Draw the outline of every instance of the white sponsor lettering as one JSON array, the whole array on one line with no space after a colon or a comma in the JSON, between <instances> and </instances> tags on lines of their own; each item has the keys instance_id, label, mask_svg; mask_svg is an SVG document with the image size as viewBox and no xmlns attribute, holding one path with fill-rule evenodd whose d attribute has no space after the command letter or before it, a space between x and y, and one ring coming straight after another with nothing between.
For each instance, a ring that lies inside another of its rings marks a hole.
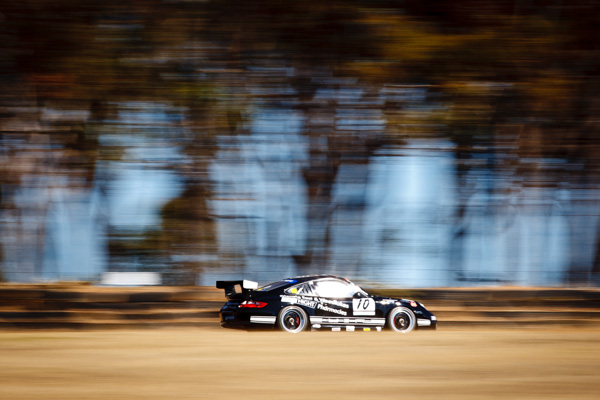
<instances>
[{"instance_id":1,"label":"white sponsor lettering","mask_svg":"<svg viewBox=\"0 0 600 400\"><path fill-rule=\"evenodd\" d=\"M318 309L328 312L334 313L345 316L347 315L347 312L343 310L336 309L319 303L317 306Z\"/></svg>"},{"instance_id":2,"label":"white sponsor lettering","mask_svg":"<svg viewBox=\"0 0 600 400\"><path fill-rule=\"evenodd\" d=\"M290 303L296 303L297 301L297 297L293 296L288 296L282 295L281 298L281 302Z\"/></svg>"},{"instance_id":3,"label":"white sponsor lettering","mask_svg":"<svg viewBox=\"0 0 600 400\"><path fill-rule=\"evenodd\" d=\"M344 308L349 308L349 305L337 300L323 298L319 298L319 301L324 304L327 304L336 306Z\"/></svg>"},{"instance_id":4,"label":"white sponsor lettering","mask_svg":"<svg viewBox=\"0 0 600 400\"><path fill-rule=\"evenodd\" d=\"M311 308L315 308L317 306L317 302L313 300L308 300L304 298L301 298L297 300L297 302L298 304L306 306Z\"/></svg>"}]
</instances>

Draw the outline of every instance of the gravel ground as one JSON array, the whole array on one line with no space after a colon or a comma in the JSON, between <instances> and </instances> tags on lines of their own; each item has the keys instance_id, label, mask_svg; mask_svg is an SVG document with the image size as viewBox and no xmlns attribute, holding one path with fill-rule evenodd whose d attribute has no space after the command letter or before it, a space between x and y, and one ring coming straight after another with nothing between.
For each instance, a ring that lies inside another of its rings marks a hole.
<instances>
[{"instance_id":1,"label":"gravel ground","mask_svg":"<svg viewBox=\"0 0 600 400\"><path fill-rule=\"evenodd\" d=\"M443 329L413 332L406 335L387 332L308 332L296 335L273 332L251 332L212 328L203 329L179 328L143 330L77 331L0 331L0 399L14 400L31 399L148 399L384 399L598 399L600 391L600 327L576 328L558 326L547 329Z\"/></svg>"}]
</instances>

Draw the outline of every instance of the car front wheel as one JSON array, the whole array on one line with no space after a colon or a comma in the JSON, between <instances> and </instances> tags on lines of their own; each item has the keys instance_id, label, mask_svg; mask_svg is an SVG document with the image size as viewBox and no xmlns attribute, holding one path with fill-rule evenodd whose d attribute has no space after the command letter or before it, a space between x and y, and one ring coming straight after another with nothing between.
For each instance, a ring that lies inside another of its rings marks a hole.
<instances>
[{"instance_id":1,"label":"car front wheel","mask_svg":"<svg viewBox=\"0 0 600 400\"><path fill-rule=\"evenodd\" d=\"M416 324L416 318L413 312L409 309L405 307L395 307L388 315L388 326L394 331L403 333L407 333L413 330Z\"/></svg>"},{"instance_id":2,"label":"car front wheel","mask_svg":"<svg viewBox=\"0 0 600 400\"><path fill-rule=\"evenodd\" d=\"M297 306L287 306L280 311L278 319L278 325L281 330L291 333L298 333L305 329L308 323L308 318L305 311L301 308Z\"/></svg>"}]
</instances>

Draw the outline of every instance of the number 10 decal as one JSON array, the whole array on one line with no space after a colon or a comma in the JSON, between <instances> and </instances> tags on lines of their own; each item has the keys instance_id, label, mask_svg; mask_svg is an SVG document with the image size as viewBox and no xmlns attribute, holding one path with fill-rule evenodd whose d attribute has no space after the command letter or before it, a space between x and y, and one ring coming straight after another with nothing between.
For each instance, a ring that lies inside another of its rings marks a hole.
<instances>
[{"instance_id":1,"label":"number 10 decal","mask_svg":"<svg viewBox=\"0 0 600 400\"><path fill-rule=\"evenodd\" d=\"M353 313L355 316L366 315L375 315L375 301L371 298L361 298L357 299L353 299Z\"/></svg>"}]
</instances>

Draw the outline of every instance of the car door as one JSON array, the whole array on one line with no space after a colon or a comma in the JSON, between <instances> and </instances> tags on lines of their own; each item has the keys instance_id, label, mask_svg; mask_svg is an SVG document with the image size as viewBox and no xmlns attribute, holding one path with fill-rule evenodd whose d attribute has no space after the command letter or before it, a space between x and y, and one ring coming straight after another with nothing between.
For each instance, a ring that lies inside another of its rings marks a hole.
<instances>
[{"instance_id":1,"label":"car door","mask_svg":"<svg viewBox=\"0 0 600 400\"><path fill-rule=\"evenodd\" d=\"M315 310L315 315L326 317L352 317L353 313L352 311L353 297L356 291L352 285L344 281L336 279L319 279L312 283L313 290L317 304Z\"/></svg>"}]
</instances>

